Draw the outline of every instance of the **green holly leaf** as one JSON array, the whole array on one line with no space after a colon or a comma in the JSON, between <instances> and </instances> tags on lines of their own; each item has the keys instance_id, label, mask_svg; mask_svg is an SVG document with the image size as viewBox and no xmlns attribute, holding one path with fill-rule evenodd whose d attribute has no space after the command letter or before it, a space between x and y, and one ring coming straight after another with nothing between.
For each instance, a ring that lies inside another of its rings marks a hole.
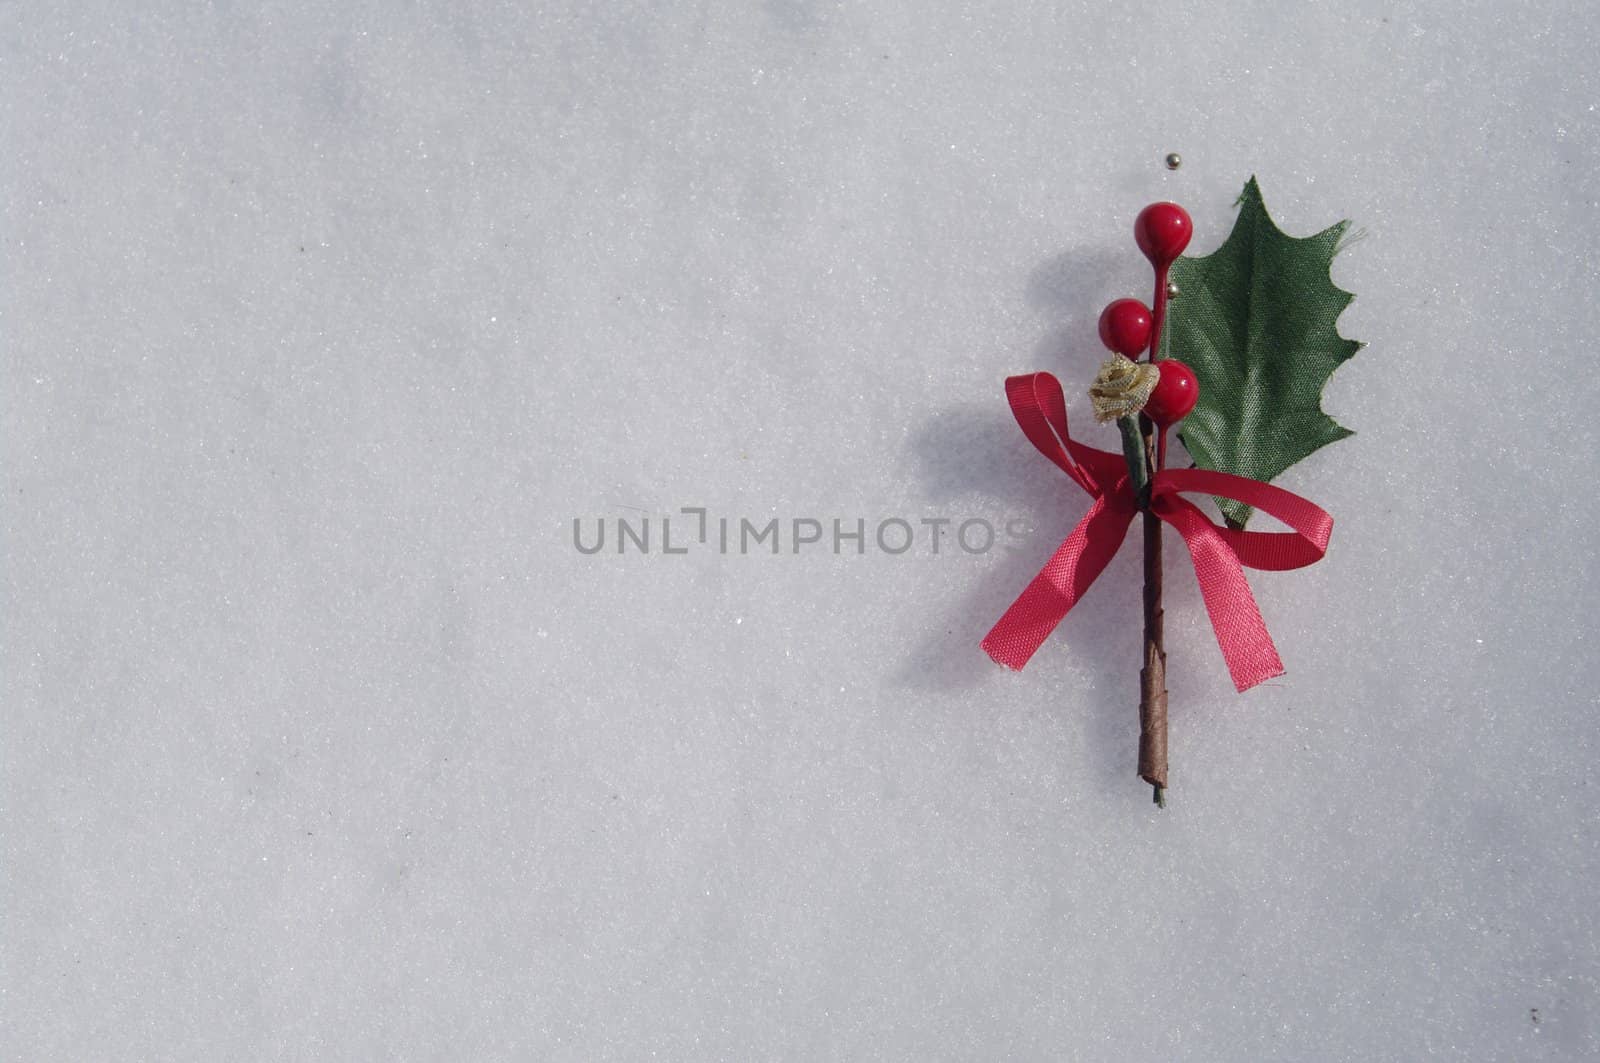
<instances>
[{"instance_id":1,"label":"green holly leaf","mask_svg":"<svg viewBox=\"0 0 1600 1063\"><path fill-rule=\"evenodd\" d=\"M1180 258L1170 270L1181 294L1171 303L1162 346L1193 369L1201 386L1198 404L1182 423L1179 436L1199 467L1267 481L1325 445L1354 434L1321 411L1321 394L1329 376L1363 345L1339 336L1335 321L1355 296L1333 285L1328 268L1350 223L1343 220L1313 236L1295 239L1282 232L1268 215L1255 177L1250 178L1238 200L1239 212L1230 236L1216 252L1201 258ZM1253 511L1240 503L1218 498L1217 503L1231 523L1243 527Z\"/></svg>"}]
</instances>

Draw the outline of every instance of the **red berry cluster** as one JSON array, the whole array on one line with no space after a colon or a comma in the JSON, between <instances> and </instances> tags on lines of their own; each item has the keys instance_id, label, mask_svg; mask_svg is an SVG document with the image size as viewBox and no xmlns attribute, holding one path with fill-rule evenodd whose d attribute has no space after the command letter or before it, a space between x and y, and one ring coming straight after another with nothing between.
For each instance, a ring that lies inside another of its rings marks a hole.
<instances>
[{"instance_id":1,"label":"red berry cluster","mask_svg":"<svg viewBox=\"0 0 1600 1063\"><path fill-rule=\"evenodd\" d=\"M1132 297L1110 302L1099 319L1099 336L1107 348L1136 361L1148 348L1151 360L1160 371L1160 378L1142 412L1163 429L1186 417L1198 400L1199 388L1194 372L1186 365L1174 359L1157 359L1161 328L1165 317L1168 269L1190 242L1193 230L1192 220L1183 208L1167 201L1148 206L1138 215L1134 229L1136 242L1154 268L1156 276L1154 311Z\"/></svg>"}]
</instances>

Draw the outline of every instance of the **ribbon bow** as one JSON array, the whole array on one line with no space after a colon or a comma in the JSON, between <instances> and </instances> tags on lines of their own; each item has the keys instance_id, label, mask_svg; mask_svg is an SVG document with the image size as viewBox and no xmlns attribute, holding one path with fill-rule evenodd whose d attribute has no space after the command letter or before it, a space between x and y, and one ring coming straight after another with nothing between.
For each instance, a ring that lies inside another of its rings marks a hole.
<instances>
[{"instance_id":1,"label":"ribbon bow","mask_svg":"<svg viewBox=\"0 0 1600 1063\"><path fill-rule=\"evenodd\" d=\"M1150 510L1182 535L1191 556L1208 614L1234 683L1241 692L1285 671L1241 568L1287 570L1311 565L1325 556L1333 518L1311 502L1288 491L1252 479L1213 471L1189 469L1156 471L1149 488ZM998 663L1020 670L1092 584L1118 550L1139 507L1123 456L1087 446L1070 438L1063 392L1054 375L1042 373L1007 378L1005 391L1014 416L1030 442L1095 499L1090 510L984 639L981 647ZM1260 509L1288 525L1292 532L1248 532L1217 525L1180 494L1188 492L1226 497Z\"/></svg>"}]
</instances>

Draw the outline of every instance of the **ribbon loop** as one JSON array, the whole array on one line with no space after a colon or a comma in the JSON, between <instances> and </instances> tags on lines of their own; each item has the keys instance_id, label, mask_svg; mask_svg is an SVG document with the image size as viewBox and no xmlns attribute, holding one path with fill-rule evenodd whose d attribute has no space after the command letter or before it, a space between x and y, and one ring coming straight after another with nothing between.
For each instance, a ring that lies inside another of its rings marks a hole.
<instances>
[{"instance_id":1,"label":"ribbon loop","mask_svg":"<svg viewBox=\"0 0 1600 1063\"><path fill-rule=\"evenodd\" d=\"M1283 672L1282 664L1241 567L1285 571L1315 563L1326 554L1333 519L1313 503L1286 490L1241 476L1199 469L1158 471L1151 482L1150 511L1181 534L1190 554L1212 626L1235 685L1241 692ZM1089 511L983 640L982 647L998 663L1020 670L1103 571L1122 544L1138 505L1122 456L1087 446L1070 438L1063 394L1058 380L1047 372L1007 378L1005 391L1014 416L1031 443L1095 499ZM1181 494L1191 492L1230 498L1263 511L1289 526L1290 532L1249 532L1217 525Z\"/></svg>"},{"instance_id":2,"label":"ribbon loop","mask_svg":"<svg viewBox=\"0 0 1600 1063\"><path fill-rule=\"evenodd\" d=\"M1005 385L1007 399L1014 416L1025 435L1034 446L1091 495L1102 496L1121 478L1126 477L1126 468L1121 456L1087 446L1071 438L1062 387L1051 373L1041 372L1007 378Z\"/></svg>"},{"instance_id":3,"label":"ribbon loop","mask_svg":"<svg viewBox=\"0 0 1600 1063\"><path fill-rule=\"evenodd\" d=\"M1308 566L1324 558L1332 529L1332 516L1301 496L1269 484L1239 476L1198 469L1165 470L1158 477L1152 495L1173 497L1179 492L1192 492L1224 497L1249 505L1277 519L1289 527L1291 532L1253 532L1218 526L1218 531L1229 544L1242 564L1254 569L1282 571Z\"/></svg>"}]
</instances>

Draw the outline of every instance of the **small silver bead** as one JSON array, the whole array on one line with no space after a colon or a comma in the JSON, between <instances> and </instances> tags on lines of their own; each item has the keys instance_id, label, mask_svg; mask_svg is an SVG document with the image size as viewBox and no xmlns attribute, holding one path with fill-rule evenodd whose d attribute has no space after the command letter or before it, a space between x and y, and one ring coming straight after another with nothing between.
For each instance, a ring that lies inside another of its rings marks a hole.
<instances>
[{"instance_id":1,"label":"small silver bead","mask_svg":"<svg viewBox=\"0 0 1600 1063\"><path fill-rule=\"evenodd\" d=\"M1180 287L1174 282L1169 281L1166 287L1166 294L1169 299L1178 297L1180 293Z\"/></svg>"},{"instance_id":2,"label":"small silver bead","mask_svg":"<svg viewBox=\"0 0 1600 1063\"><path fill-rule=\"evenodd\" d=\"M1170 170L1178 170L1182 163L1181 156L1176 151L1165 155L1165 165Z\"/></svg>"}]
</instances>

